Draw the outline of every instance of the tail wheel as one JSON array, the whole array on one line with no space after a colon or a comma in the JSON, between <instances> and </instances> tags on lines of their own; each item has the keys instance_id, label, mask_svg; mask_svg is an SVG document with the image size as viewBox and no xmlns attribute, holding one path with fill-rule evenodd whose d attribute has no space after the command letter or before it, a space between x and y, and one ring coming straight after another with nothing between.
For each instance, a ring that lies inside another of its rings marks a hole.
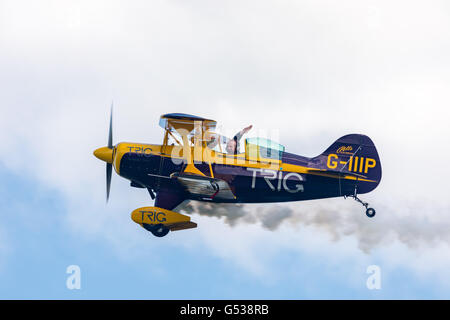
<instances>
[{"instance_id":1,"label":"tail wheel","mask_svg":"<svg viewBox=\"0 0 450 320\"><path fill-rule=\"evenodd\" d=\"M367 217L371 218L375 216L376 212L375 209L371 208L368 207L369 203L365 202L358 198L357 193L357 187L355 184L355 187L353 195L349 195L351 197L355 200L363 205L366 209L366 213ZM344 197L345 199L348 195L344 195Z\"/></svg>"},{"instance_id":2,"label":"tail wheel","mask_svg":"<svg viewBox=\"0 0 450 320\"><path fill-rule=\"evenodd\" d=\"M374 217L376 213L375 209L371 208L368 208L366 211L366 215L370 218Z\"/></svg>"}]
</instances>

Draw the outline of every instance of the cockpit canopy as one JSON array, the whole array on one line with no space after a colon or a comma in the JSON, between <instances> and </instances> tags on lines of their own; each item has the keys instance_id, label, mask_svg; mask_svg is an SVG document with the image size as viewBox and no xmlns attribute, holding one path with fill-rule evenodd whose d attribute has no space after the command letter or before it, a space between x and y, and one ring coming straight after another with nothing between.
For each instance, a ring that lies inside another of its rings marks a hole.
<instances>
[{"instance_id":1,"label":"cockpit canopy","mask_svg":"<svg viewBox=\"0 0 450 320\"><path fill-rule=\"evenodd\" d=\"M281 160L282 155L285 149L284 146L269 139L256 137L257 138L247 138L245 141L245 155L248 160L258 160L262 158L269 159L277 160Z\"/></svg>"}]
</instances>

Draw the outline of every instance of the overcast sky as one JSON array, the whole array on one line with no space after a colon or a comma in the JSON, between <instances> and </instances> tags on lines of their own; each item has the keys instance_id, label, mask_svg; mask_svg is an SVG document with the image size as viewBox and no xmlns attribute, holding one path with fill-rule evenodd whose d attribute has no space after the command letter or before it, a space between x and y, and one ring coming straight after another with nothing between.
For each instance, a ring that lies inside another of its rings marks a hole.
<instances>
[{"instance_id":1,"label":"overcast sky","mask_svg":"<svg viewBox=\"0 0 450 320\"><path fill-rule=\"evenodd\" d=\"M450 203L448 188L450 73L450 5L445 1L184 1L0 1L0 136L3 142L0 151L0 298L450 298ZM370 135L378 150L384 174L377 190L361 197L377 209L377 217L368 220L361 205L352 200L334 199L283 204L209 207L195 205L188 210L200 227L156 239L129 219L135 208L153 204L145 190L130 188L127 181L114 174L110 203L105 207L104 163L93 157L92 150L107 144L109 108L114 100L114 141L161 143L163 133L158 124L161 113L182 112L215 119L227 134L250 124L254 125L248 136L271 135L285 145L287 151L307 156L318 155L341 136L352 132ZM82 272L82 290L66 289L67 265L79 265ZM366 289L367 266L375 264L382 269L382 290Z\"/></svg>"}]
</instances>

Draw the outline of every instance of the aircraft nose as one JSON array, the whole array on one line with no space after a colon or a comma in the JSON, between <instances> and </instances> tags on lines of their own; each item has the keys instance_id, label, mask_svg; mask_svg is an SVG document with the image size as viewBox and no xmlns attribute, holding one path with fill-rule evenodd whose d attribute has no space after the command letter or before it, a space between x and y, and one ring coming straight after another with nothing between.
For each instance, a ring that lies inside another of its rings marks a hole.
<instances>
[{"instance_id":1,"label":"aircraft nose","mask_svg":"<svg viewBox=\"0 0 450 320\"><path fill-rule=\"evenodd\" d=\"M113 161L113 149L106 147L101 147L103 148L99 148L94 151L94 156L101 160L106 162L108 163L112 163Z\"/></svg>"}]
</instances>

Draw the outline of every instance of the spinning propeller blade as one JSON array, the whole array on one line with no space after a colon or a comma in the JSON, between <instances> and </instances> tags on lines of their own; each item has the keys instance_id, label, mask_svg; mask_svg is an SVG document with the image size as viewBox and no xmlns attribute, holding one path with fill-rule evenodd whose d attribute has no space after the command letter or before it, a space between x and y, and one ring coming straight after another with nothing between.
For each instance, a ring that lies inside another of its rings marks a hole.
<instances>
[{"instance_id":1,"label":"spinning propeller blade","mask_svg":"<svg viewBox=\"0 0 450 320\"><path fill-rule=\"evenodd\" d=\"M108 202L110 192L110 188L111 182L113 157L114 153L113 138L112 121L113 105L111 105L111 109L109 129L108 139L108 143L107 147L98 148L94 151L94 155L99 159L106 162L106 199Z\"/></svg>"},{"instance_id":2,"label":"spinning propeller blade","mask_svg":"<svg viewBox=\"0 0 450 320\"><path fill-rule=\"evenodd\" d=\"M112 133L113 135L112 128L112 120L113 106L113 102L111 105L110 119L109 132L108 144L108 148L112 149L113 147L113 138Z\"/></svg>"},{"instance_id":3,"label":"spinning propeller blade","mask_svg":"<svg viewBox=\"0 0 450 320\"><path fill-rule=\"evenodd\" d=\"M111 180L112 172L112 164L108 163L106 165L106 200L108 203L110 191Z\"/></svg>"},{"instance_id":4,"label":"spinning propeller blade","mask_svg":"<svg viewBox=\"0 0 450 320\"><path fill-rule=\"evenodd\" d=\"M112 172L112 164L107 162L106 167L106 200L108 203L109 198L111 182ZM113 103L111 104L110 121L109 130L108 143L107 147L110 149L113 149L113 142L112 119L113 107Z\"/></svg>"}]
</instances>

